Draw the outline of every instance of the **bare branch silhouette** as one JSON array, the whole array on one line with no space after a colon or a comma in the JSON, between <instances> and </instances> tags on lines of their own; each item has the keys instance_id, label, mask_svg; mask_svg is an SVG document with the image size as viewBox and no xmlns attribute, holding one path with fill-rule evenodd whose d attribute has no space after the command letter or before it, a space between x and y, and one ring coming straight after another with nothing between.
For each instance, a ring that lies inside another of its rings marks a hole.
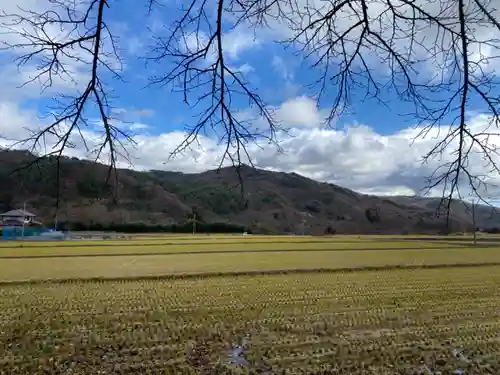
<instances>
[{"instance_id":1,"label":"bare branch silhouette","mask_svg":"<svg viewBox=\"0 0 500 375\"><path fill-rule=\"evenodd\" d=\"M488 48L495 53L500 46L498 37L480 38L475 31L480 28L493 28L496 32L500 30L491 3L477 1L395 1L345 0L331 1L320 7L316 2L289 2L293 15L288 17L293 35L284 42L299 47L299 54L306 56L313 67L322 70L321 78L314 83L320 97L333 93L329 121L334 120L350 104L352 88L363 89L366 96L360 100L375 99L382 105L388 105L383 100L384 92L395 92L400 100L411 103L414 109L411 114L419 126L418 139L445 127L444 136L438 137L436 144L423 158L424 162L442 160L439 167L429 178L426 191L442 187L443 204L447 202L447 227L450 219L450 209L453 198L461 198L464 188L468 188L485 203L484 191L487 187L487 176L473 172L471 159L483 161L493 174L499 174L497 162L498 149L491 140L492 128L499 124L499 82L494 73L486 70L486 65L494 63L498 56L472 58L472 49ZM479 131L471 128L468 119L469 102L474 99L480 101L491 117L487 126ZM427 76L419 73L428 64L436 70ZM387 69L387 76L380 74L380 69Z\"/></svg>"},{"instance_id":2,"label":"bare branch silhouette","mask_svg":"<svg viewBox=\"0 0 500 375\"><path fill-rule=\"evenodd\" d=\"M226 63L223 42L224 2L218 1L216 18L213 25L205 8L209 6L205 1L192 0L188 7L182 10L184 16L167 31L167 36L155 36L155 44L152 49L151 59L163 66L173 65L173 69L168 69L165 73L151 77L151 85L169 85L183 93L185 103L196 109L201 108L196 124L189 126L187 136L171 155L181 152L195 142L201 132L206 134L210 130L217 134L220 141L226 144L220 163L221 166L227 157L234 165L240 165L244 155L251 164L251 159L247 152L246 145L258 138L264 138L271 142L275 140L277 126L273 118L272 109L268 107L241 74ZM263 118L266 124L265 129L255 129L250 122L238 116L241 109L233 102L243 98Z\"/></svg>"},{"instance_id":3,"label":"bare branch silhouette","mask_svg":"<svg viewBox=\"0 0 500 375\"><path fill-rule=\"evenodd\" d=\"M272 108L266 105L260 97L237 69L231 67L226 60L223 41L224 33L223 26L227 12L223 0L217 1L214 19L209 16L212 4L206 1L191 0L186 7L180 9L182 17L166 30L166 35L154 35L154 42L148 60L159 64L161 73L150 77L150 85L170 86L174 90L182 92L185 104L199 111L194 124L187 125L187 136L168 157L171 158L196 144L200 134L216 136L225 149L220 157L219 168L228 160L237 172L242 197L244 185L239 169L245 162L253 165L252 159L248 152L247 146L256 141L266 140L276 145L276 133L279 125L274 121ZM257 117L262 118L265 124L264 129L258 129L247 119L241 116L241 102L254 109ZM244 22L248 15L244 13L234 23Z\"/></svg>"},{"instance_id":4,"label":"bare branch silhouette","mask_svg":"<svg viewBox=\"0 0 500 375\"><path fill-rule=\"evenodd\" d=\"M96 160L100 160L106 152L109 157L109 168L107 183L113 175L117 178L116 168L117 158L127 158L127 146L133 143L133 138L113 122L107 88L102 78L104 71L119 79L120 59L117 52L115 37L105 22L105 13L109 6L106 0L93 0L88 3L59 0L51 0L53 8L44 12L40 12L19 8L19 12L14 14L1 13L3 35L14 37L14 42L4 41L1 48L16 51L24 51L16 58L19 68L31 62L36 64L38 72L25 83L39 81L43 91L53 86L56 79L73 83L77 94L71 95L60 95L51 111L46 125L39 129L27 128L31 135L24 139L14 143L13 147L28 147L34 152L49 147L50 151L44 152L26 168L38 162L41 158L52 155L56 156L56 169L60 171L60 161L65 151L74 147L74 143L80 140L89 153L93 153ZM92 116L102 125L102 139L91 150L88 140L84 134L86 128L92 125ZM79 65L84 68L83 77L77 77ZM61 196L57 195L56 216ZM59 193L59 172L56 183ZM110 51L105 51L106 42L110 47ZM54 33L55 28L59 33Z\"/></svg>"}]
</instances>

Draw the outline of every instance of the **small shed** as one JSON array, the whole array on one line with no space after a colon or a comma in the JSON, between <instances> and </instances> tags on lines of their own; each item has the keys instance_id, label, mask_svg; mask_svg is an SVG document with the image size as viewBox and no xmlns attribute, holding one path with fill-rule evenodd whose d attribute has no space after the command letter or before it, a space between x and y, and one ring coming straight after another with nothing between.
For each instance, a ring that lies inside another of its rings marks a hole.
<instances>
[{"instance_id":1,"label":"small shed","mask_svg":"<svg viewBox=\"0 0 500 375\"><path fill-rule=\"evenodd\" d=\"M27 223L31 223L35 221L36 217L36 215L27 211L20 209L15 209L17 210L13 210L0 214L0 219L4 222L10 222L14 221Z\"/></svg>"}]
</instances>

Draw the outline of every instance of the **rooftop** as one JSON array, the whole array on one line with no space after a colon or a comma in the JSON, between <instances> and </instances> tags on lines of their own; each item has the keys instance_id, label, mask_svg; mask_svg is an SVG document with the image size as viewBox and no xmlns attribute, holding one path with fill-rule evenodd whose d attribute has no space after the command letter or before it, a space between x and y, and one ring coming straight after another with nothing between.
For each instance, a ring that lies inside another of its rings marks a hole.
<instances>
[{"instance_id":1,"label":"rooftop","mask_svg":"<svg viewBox=\"0 0 500 375\"><path fill-rule=\"evenodd\" d=\"M3 216L12 217L36 217L36 215L27 211L20 209L15 209L17 210L13 210L0 214L0 216L5 217Z\"/></svg>"}]
</instances>

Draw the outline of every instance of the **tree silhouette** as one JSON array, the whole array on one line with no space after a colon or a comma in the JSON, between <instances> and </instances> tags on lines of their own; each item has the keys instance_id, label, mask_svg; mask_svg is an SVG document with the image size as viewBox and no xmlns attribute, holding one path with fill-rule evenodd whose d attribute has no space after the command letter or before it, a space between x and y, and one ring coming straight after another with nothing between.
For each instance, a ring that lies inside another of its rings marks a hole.
<instances>
[{"instance_id":1,"label":"tree silhouette","mask_svg":"<svg viewBox=\"0 0 500 375\"><path fill-rule=\"evenodd\" d=\"M392 92L413 108L409 113L422 128L417 138L428 136L432 130L445 128L433 147L423 158L424 163L434 158L440 160L439 166L428 178L427 189L442 188L443 204L448 208L453 198L460 198L464 186L468 186L482 202L489 176L474 172L470 157L479 158L494 175L499 172L495 159L499 151L491 138L499 123L500 99L494 65L499 58L500 28L497 10L491 0L233 0L190 0L181 6L178 18L153 35L153 44L145 57L155 68L149 84L182 91L186 105L197 109L198 117L171 156L195 144L199 135L210 130L219 134L219 141L226 145L220 164L228 159L238 167L248 157L247 144L263 138L275 143L279 125L275 120L272 109L258 94L242 73L232 68L227 62L223 34L230 28L246 25L258 30L268 27L286 27L286 37L276 43L293 47L321 76L312 86L318 99L333 94L327 122L335 120L353 102L353 89L364 90L365 98L372 98L384 105L382 92ZM97 159L104 151L109 158L110 171L115 168L117 158L126 157L128 148L133 146L133 138L113 121L109 96L111 88L105 77L121 78L119 54L115 42L118 36L106 21L120 9L120 2L111 0L49 0L49 10L20 9L16 12L1 15L0 28L4 37L2 48L16 52L19 67L33 61L38 65L37 75L29 81L40 81L44 88L52 86L55 79L75 79L69 63L76 61L87 65L88 79L82 90L75 90L74 95L60 95L51 111L53 119L49 125L41 129L32 128L32 135L23 142L36 150L49 138L55 140L54 146L48 153L59 158L78 136L85 145L86 139L82 129L89 124L88 110L97 108L103 137L95 151ZM246 98L266 126L258 126L237 116L236 97ZM468 125L468 110L481 107L488 114L487 125L478 132ZM170 11L154 0L138 0L137 7L146 6L147 11ZM421 74L429 65L433 68L433 74Z\"/></svg>"}]
</instances>

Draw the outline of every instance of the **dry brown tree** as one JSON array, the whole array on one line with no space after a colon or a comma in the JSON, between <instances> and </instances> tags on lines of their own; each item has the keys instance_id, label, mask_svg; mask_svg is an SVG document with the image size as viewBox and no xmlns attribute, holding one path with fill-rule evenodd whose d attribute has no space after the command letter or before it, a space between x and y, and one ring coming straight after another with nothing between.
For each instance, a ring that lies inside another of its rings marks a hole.
<instances>
[{"instance_id":1,"label":"dry brown tree","mask_svg":"<svg viewBox=\"0 0 500 375\"><path fill-rule=\"evenodd\" d=\"M260 32L265 28L287 30L276 43L292 47L305 62L320 73L320 79L312 83L318 98L332 97L328 121L335 119L352 103L352 89L363 90L368 97L381 100L380 92L392 91L402 100L412 105L411 115L421 127L420 138L441 128L435 145L424 157L424 161L440 159L439 167L429 176L428 189L442 188L443 202L449 206L453 198L460 198L463 190L471 190L482 200L490 175L500 172L496 163L497 147L490 138L498 132L500 101L495 65L499 57L500 33L498 2L490 0L188 0L179 5L177 20L154 32L154 42L146 57L156 73L150 77L150 84L183 91L185 104L198 110L197 120L175 152L180 152L195 142L199 134L208 130L215 132L226 146L222 159L228 159L240 166L249 143L261 138L274 141L279 125L274 120L272 111L241 73L227 64L223 34L230 29L244 25ZM50 154L60 157L75 135L85 139L81 131L87 124L86 110L98 109L103 136L96 153L108 152L112 168L120 152L125 154L133 139L111 121L109 95L112 85L109 77L121 77L117 64L120 60L115 44L116 35L106 21L121 6L117 0L48 0L50 7L44 11L19 8L16 12L2 13L0 21L0 30L4 37L2 46L16 53L18 65L37 62L39 74L33 78L50 87L55 77L72 78L72 73L66 65L73 60L88 64L88 80L81 90L75 90L74 95L58 97L57 106L52 109L53 122L41 129L34 129L28 142L35 147L49 135L57 140ZM237 116L233 100L234 96L245 97L266 125L257 127ZM468 110L480 108L488 115L488 125L478 132L468 125ZM136 6L158 11L170 11L154 0L138 0ZM490 170L487 176L477 172L472 163L481 163Z\"/></svg>"}]
</instances>

